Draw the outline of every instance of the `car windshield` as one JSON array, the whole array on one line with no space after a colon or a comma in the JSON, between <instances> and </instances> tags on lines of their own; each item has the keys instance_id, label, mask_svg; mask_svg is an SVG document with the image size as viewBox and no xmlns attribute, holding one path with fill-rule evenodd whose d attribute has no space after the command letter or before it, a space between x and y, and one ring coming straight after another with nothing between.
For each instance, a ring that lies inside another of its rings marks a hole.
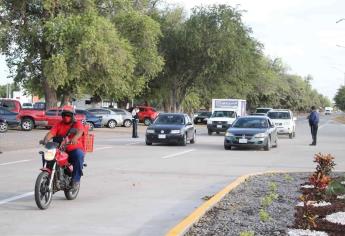
<instances>
[{"instance_id":1,"label":"car windshield","mask_svg":"<svg viewBox=\"0 0 345 236\"><path fill-rule=\"evenodd\" d=\"M290 113L288 112L269 112L268 115L269 118L274 119L291 119Z\"/></svg>"},{"instance_id":2,"label":"car windshield","mask_svg":"<svg viewBox=\"0 0 345 236\"><path fill-rule=\"evenodd\" d=\"M184 117L180 115L161 115L163 116L158 116L158 117L154 123L155 124L174 124L183 125L184 123Z\"/></svg>"},{"instance_id":3,"label":"car windshield","mask_svg":"<svg viewBox=\"0 0 345 236\"><path fill-rule=\"evenodd\" d=\"M256 113L266 113L270 111L272 109L270 108L258 108L257 110L256 108Z\"/></svg>"},{"instance_id":4,"label":"car windshield","mask_svg":"<svg viewBox=\"0 0 345 236\"><path fill-rule=\"evenodd\" d=\"M237 120L232 127L237 128L267 128L268 126L268 124L267 119L255 118L241 118Z\"/></svg>"},{"instance_id":5,"label":"car windshield","mask_svg":"<svg viewBox=\"0 0 345 236\"><path fill-rule=\"evenodd\" d=\"M214 111L212 115L212 117L224 117L235 118L235 112L233 111Z\"/></svg>"}]
</instances>

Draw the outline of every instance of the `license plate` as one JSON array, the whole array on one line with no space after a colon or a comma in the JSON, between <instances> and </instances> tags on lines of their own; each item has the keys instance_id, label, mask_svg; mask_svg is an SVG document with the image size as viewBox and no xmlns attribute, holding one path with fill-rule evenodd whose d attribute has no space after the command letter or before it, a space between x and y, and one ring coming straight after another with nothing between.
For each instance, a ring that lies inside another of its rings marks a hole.
<instances>
[{"instance_id":1,"label":"license plate","mask_svg":"<svg viewBox=\"0 0 345 236\"><path fill-rule=\"evenodd\" d=\"M239 143L242 143L243 144L248 142L248 140L246 139L241 138L240 140L239 138Z\"/></svg>"},{"instance_id":2,"label":"license plate","mask_svg":"<svg viewBox=\"0 0 345 236\"><path fill-rule=\"evenodd\" d=\"M222 128L222 125L217 125L217 128Z\"/></svg>"},{"instance_id":3,"label":"license plate","mask_svg":"<svg viewBox=\"0 0 345 236\"><path fill-rule=\"evenodd\" d=\"M160 139L165 139L166 137L166 135L164 134L159 134L158 137Z\"/></svg>"}]
</instances>

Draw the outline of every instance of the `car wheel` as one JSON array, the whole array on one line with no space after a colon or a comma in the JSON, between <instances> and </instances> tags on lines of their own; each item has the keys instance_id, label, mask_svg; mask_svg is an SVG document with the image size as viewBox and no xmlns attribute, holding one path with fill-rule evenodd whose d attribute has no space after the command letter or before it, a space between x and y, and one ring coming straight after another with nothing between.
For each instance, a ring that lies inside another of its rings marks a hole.
<instances>
[{"instance_id":1,"label":"car wheel","mask_svg":"<svg viewBox=\"0 0 345 236\"><path fill-rule=\"evenodd\" d=\"M277 137L275 143L274 147L277 148L278 146L278 139Z\"/></svg>"},{"instance_id":2,"label":"car wheel","mask_svg":"<svg viewBox=\"0 0 345 236\"><path fill-rule=\"evenodd\" d=\"M34 124L33 120L29 118L26 118L22 120L21 125L22 130L27 131L31 131L33 129L34 125Z\"/></svg>"},{"instance_id":3,"label":"car wheel","mask_svg":"<svg viewBox=\"0 0 345 236\"><path fill-rule=\"evenodd\" d=\"M132 123L132 121L128 119L124 121L124 126L127 127L131 127Z\"/></svg>"},{"instance_id":4,"label":"car wheel","mask_svg":"<svg viewBox=\"0 0 345 236\"><path fill-rule=\"evenodd\" d=\"M116 127L117 123L115 120L112 120L108 121L108 122L107 126L112 129Z\"/></svg>"},{"instance_id":5,"label":"car wheel","mask_svg":"<svg viewBox=\"0 0 345 236\"><path fill-rule=\"evenodd\" d=\"M0 125L0 133L4 133L7 132L8 128L8 124L5 122L1 122Z\"/></svg>"},{"instance_id":6,"label":"car wheel","mask_svg":"<svg viewBox=\"0 0 345 236\"><path fill-rule=\"evenodd\" d=\"M188 135L184 134L182 140L181 139L181 144L182 146L186 146L187 144L187 136Z\"/></svg>"},{"instance_id":7,"label":"car wheel","mask_svg":"<svg viewBox=\"0 0 345 236\"><path fill-rule=\"evenodd\" d=\"M190 141L191 144L194 144L196 140L196 132L194 132L193 137Z\"/></svg>"},{"instance_id":8,"label":"car wheel","mask_svg":"<svg viewBox=\"0 0 345 236\"><path fill-rule=\"evenodd\" d=\"M220 134L220 132L216 132L216 134Z\"/></svg>"},{"instance_id":9,"label":"car wheel","mask_svg":"<svg viewBox=\"0 0 345 236\"><path fill-rule=\"evenodd\" d=\"M150 142L147 140L145 140L146 145L152 145L152 142Z\"/></svg>"},{"instance_id":10,"label":"car wheel","mask_svg":"<svg viewBox=\"0 0 345 236\"><path fill-rule=\"evenodd\" d=\"M227 150L231 150L232 148L232 147L228 145L224 145L224 149Z\"/></svg>"},{"instance_id":11,"label":"car wheel","mask_svg":"<svg viewBox=\"0 0 345 236\"><path fill-rule=\"evenodd\" d=\"M85 124L89 125L89 131L93 131L94 127L94 124L92 122L88 122Z\"/></svg>"},{"instance_id":12,"label":"car wheel","mask_svg":"<svg viewBox=\"0 0 345 236\"><path fill-rule=\"evenodd\" d=\"M147 118L144 119L144 124L147 126L151 125L152 122L151 119Z\"/></svg>"},{"instance_id":13,"label":"car wheel","mask_svg":"<svg viewBox=\"0 0 345 236\"><path fill-rule=\"evenodd\" d=\"M208 130L208 135L212 135L213 132L210 130Z\"/></svg>"},{"instance_id":14,"label":"car wheel","mask_svg":"<svg viewBox=\"0 0 345 236\"><path fill-rule=\"evenodd\" d=\"M293 135L294 139L296 136L296 132L294 130Z\"/></svg>"},{"instance_id":15,"label":"car wheel","mask_svg":"<svg viewBox=\"0 0 345 236\"><path fill-rule=\"evenodd\" d=\"M265 151L269 151L271 147L271 137L268 137L267 142L264 148Z\"/></svg>"},{"instance_id":16,"label":"car wheel","mask_svg":"<svg viewBox=\"0 0 345 236\"><path fill-rule=\"evenodd\" d=\"M293 133L290 133L289 135L289 139L292 139L293 137Z\"/></svg>"}]
</instances>

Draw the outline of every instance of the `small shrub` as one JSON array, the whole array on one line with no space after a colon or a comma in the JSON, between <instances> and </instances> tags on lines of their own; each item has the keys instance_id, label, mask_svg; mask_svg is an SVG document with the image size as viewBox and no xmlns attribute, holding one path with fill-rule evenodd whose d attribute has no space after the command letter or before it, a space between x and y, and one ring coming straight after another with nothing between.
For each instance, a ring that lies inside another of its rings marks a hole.
<instances>
[{"instance_id":1,"label":"small shrub","mask_svg":"<svg viewBox=\"0 0 345 236\"><path fill-rule=\"evenodd\" d=\"M290 174L285 174L284 177L285 180L289 182L295 181L294 180L294 178L289 175Z\"/></svg>"},{"instance_id":2,"label":"small shrub","mask_svg":"<svg viewBox=\"0 0 345 236\"><path fill-rule=\"evenodd\" d=\"M266 210L262 209L260 209L259 215L260 219L262 222L266 222L266 221L270 220L270 216L268 212Z\"/></svg>"},{"instance_id":3,"label":"small shrub","mask_svg":"<svg viewBox=\"0 0 345 236\"><path fill-rule=\"evenodd\" d=\"M239 236L253 236L256 234L252 231L243 231L245 232L241 232Z\"/></svg>"}]
</instances>

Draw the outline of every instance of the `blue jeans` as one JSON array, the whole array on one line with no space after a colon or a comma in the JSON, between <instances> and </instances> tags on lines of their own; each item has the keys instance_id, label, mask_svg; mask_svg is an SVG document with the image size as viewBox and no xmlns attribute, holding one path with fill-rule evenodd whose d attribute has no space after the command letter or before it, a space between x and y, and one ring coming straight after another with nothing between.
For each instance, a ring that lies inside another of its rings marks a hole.
<instances>
[{"instance_id":1,"label":"blue jeans","mask_svg":"<svg viewBox=\"0 0 345 236\"><path fill-rule=\"evenodd\" d=\"M85 153L80 149L76 149L68 153L69 157L69 162L73 165L72 180L76 182L80 182L81 177L83 173L82 171L83 167Z\"/></svg>"}]
</instances>

